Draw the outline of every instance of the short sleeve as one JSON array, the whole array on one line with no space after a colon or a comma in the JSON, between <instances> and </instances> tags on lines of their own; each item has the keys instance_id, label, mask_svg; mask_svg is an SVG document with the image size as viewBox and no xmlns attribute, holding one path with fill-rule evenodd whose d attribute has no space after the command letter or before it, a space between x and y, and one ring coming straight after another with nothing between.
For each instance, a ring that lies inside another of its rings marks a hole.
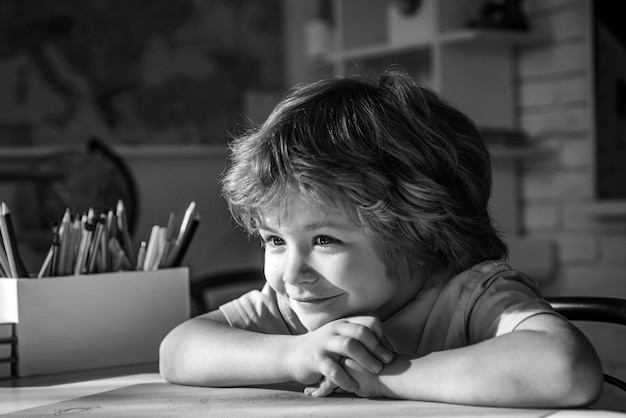
<instances>
[{"instance_id":1,"label":"short sleeve","mask_svg":"<svg viewBox=\"0 0 626 418\"><path fill-rule=\"evenodd\" d=\"M469 343L475 343L514 331L517 326L530 317L540 314L550 314L557 315L546 300L542 298L538 285L529 277L517 271L506 269L495 274L475 289L470 301L471 311L468 319Z\"/></svg>"},{"instance_id":2,"label":"short sleeve","mask_svg":"<svg viewBox=\"0 0 626 418\"><path fill-rule=\"evenodd\" d=\"M276 296L272 289L266 284L261 291L257 290L251 291L234 300L219 307L220 311L224 314L230 326L250 331L268 334L290 334L291 332L281 313L277 303Z\"/></svg>"}]
</instances>

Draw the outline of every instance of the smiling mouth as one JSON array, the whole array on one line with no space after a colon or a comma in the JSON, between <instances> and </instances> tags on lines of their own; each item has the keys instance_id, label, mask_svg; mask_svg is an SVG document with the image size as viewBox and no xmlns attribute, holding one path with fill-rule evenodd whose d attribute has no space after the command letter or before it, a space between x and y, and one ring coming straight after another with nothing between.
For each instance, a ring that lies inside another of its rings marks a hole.
<instances>
[{"instance_id":1,"label":"smiling mouth","mask_svg":"<svg viewBox=\"0 0 626 418\"><path fill-rule=\"evenodd\" d=\"M336 296L332 296L320 298L310 298L304 299L290 298L294 301L298 303L305 304L320 304L330 300L338 297L340 295L334 295Z\"/></svg>"}]
</instances>

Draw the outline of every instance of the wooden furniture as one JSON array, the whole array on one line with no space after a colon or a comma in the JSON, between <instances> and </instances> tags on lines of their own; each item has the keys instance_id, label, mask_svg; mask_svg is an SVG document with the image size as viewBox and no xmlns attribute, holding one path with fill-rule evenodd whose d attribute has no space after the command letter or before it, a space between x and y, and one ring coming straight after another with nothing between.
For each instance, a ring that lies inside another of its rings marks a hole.
<instances>
[{"instance_id":1,"label":"wooden furniture","mask_svg":"<svg viewBox=\"0 0 626 418\"><path fill-rule=\"evenodd\" d=\"M582 321L599 322L617 324L626 326L626 300L618 298L596 297L584 296L586 297L552 297L547 299L555 310L571 321ZM626 392L626 382L605 373L604 378L605 382L613 385Z\"/></svg>"},{"instance_id":2,"label":"wooden furniture","mask_svg":"<svg viewBox=\"0 0 626 418\"><path fill-rule=\"evenodd\" d=\"M390 64L401 65L421 80L466 109L479 126L513 128L515 124L515 103L514 80L515 71L514 50L519 45L538 42L540 38L531 32L515 30L502 30L469 28L468 24L480 14L481 1L471 0L424 0L412 14L404 14L399 6L400 1L362 0L334 0L329 27L328 50L309 57L312 71L324 70L337 74L362 73L379 73Z\"/></svg>"},{"instance_id":3,"label":"wooden furniture","mask_svg":"<svg viewBox=\"0 0 626 418\"><path fill-rule=\"evenodd\" d=\"M511 254L510 264L541 282L553 279L555 266L555 248L553 240L524 237L520 179L520 170L524 161L549 156L549 151L528 145L524 133L518 130L516 114L517 94L515 85L517 48L540 44L545 37L532 30L471 28L469 24L480 16L484 2L476 0L425 0L414 2L410 0L293 0L286 3L289 78L295 82L308 81L329 76L357 73L375 75L391 65L400 65L411 74L461 107L481 128L493 154L494 183L491 207L498 226L510 244ZM416 5L415 12L405 14L402 7Z\"/></svg>"},{"instance_id":4,"label":"wooden furniture","mask_svg":"<svg viewBox=\"0 0 626 418\"><path fill-rule=\"evenodd\" d=\"M455 102L468 112L479 126L509 128L515 128L515 61L514 50L517 46L541 42L541 37L531 31L469 28L469 23L480 15L481 1L471 0L423 0L414 12L405 15L401 10L401 1L383 0L332 0L332 8L326 16L314 15L300 17L306 20L301 26L306 28L303 52L308 63L308 72L314 79L317 75L363 73L377 74L391 64L401 65L416 77Z\"/></svg>"},{"instance_id":5,"label":"wooden furniture","mask_svg":"<svg viewBox=\"0 0 626 418\"><path fill-rule=\"evenodd\" d=\"M303 394L301 386L292 384L257 387L213 388L172 385L167 383L156 373L140 372L143 374L127 374L101 379L93 377L71 383L57 384L48 379L39 384L34 380L29 384L7 387L0 384L0 413L12 416L34 417L79 414L87 416L138 416L149 417L153 416L208 417L239 416L271 417L282 416L375 417L389 416L400 417L508 417L566 417L579 416L590 417L621 416L616 413L601 410L579 409L572 410L542 409L490 408L440 403L398 400L358 398L347 394L335 394L326 398L313 398Z\"/></svg>"}]
</instances>

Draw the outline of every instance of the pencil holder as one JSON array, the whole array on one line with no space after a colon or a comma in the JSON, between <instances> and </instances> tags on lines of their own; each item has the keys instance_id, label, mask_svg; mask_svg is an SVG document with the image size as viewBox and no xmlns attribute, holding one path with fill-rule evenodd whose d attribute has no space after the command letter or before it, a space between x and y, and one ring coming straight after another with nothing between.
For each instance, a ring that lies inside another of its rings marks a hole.
<instances>
[{"instance_id":1,"label":"pencil holder","mask_svg":"<svg viewBox=\"0 0 626 418\"><path fill-rule=\"evenodd\" d=\"M170 330L180 323L189 318L189 268L182 267L145 272L123 272L55 277L39 279L24 279L0 278L0 324L14 324L16 342L13 346L17 360L13 368L19 377L137 364L157 362L160 342Z\"/></svg>"}]
</instances>

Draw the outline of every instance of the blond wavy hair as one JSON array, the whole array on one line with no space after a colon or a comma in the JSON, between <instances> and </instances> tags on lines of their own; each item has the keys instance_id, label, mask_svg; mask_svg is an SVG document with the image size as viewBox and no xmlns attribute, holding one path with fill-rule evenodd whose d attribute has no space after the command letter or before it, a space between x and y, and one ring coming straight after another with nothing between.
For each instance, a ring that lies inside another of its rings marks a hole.
<instances>
[{"instance_id":1,"label":"blond wavy hair","mask_svg":"<svg viewBox=\"0 0 626 418\"><path fill-rule=\"evenodd\" d=\"M418 270L431 276L442 271L457 273L483 260L507 258L507 247L494 227L488 206L492 184L490 154L475 125L462 111L400 70L391 68L375 80L357 76L333 78L295 87L276 107L263 125L231 141L231 163L222 179L222 191L234 218L251 234L256 234L260 216L281 209L289 196L298 195L314 204L342 208L356 225L366 228L393 278L415 275Z\"/></svg>"}]
</instances>

